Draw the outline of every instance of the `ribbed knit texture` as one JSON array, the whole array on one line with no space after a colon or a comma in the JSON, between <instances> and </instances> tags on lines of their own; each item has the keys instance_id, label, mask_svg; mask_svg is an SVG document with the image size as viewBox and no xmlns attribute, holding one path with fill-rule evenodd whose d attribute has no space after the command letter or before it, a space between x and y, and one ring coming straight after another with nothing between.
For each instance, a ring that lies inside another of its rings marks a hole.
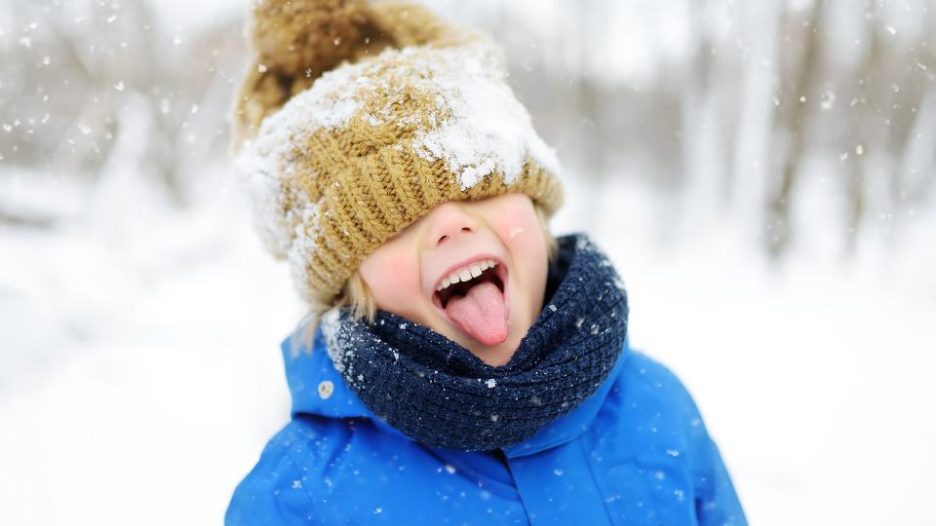
<instances>
[{"instance_id":1,"label":"ribbed knit texture","mask_svg":"<svg viewBox=\"0 0 936 526\"><path fill-rule=\"evenodd\" d=\"M332 305L363 259L406 226L446 201L477 199L512 192L525 193L550 214L562 204L562 189L553 173L559 169L553 153L533 131L529 116L507 85L497 49L481 36L445 24L424 8L403 3L356 0L265 0L254 7L251 29L254 59L237 102L234 117L236 146L240 149L238 166L251 186L258 226L266 245L276 257L288 258L297 289L316 311Z\"/></svg>"},{"instance_id":2,"label":"ribbed knit texture","mask_svg":"<svg viewBox=\"0 0 936 526\"><path fill-rule=\"evenodd\" d=\"M594 393L613 368L623 348L627 330L628 307L625 291L609 260L583 235L559 238L559 256L550 269L545 306L509 363L499 367L487 365L466 349L427 328L381 310L373 326L353 318L345 311L333 311L323 324L329 353L343 377L372 412L416 441L433 446L469 451L498 449L523 441L557 418L569 412Z\"/></svg>"}]
</instances>

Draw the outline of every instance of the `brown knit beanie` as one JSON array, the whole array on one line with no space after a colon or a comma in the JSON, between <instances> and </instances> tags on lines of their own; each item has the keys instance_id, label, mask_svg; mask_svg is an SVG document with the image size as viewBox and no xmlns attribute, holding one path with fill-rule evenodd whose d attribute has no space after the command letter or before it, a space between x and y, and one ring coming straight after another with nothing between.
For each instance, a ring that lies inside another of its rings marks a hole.
<instances>
[{"instance_id":1,"label":"brown knit beanie","mask_svg":"<svg viewBox=\"0 0 936 526\"><path fill-rule=\"evenodd\" d=\"M316 313L331 307L362 260L399 231L446 201L484 198L510 192L523 192L551 215L561 204L562 194L554 152L535 134L528 114L507 85L497 48L480 36L446 25L424 8L408 4L359 0L264 0L254 4L251 29L254 59L238 99L233 119L239 171L246 177L254 203L256 223L267 246L278 258L288 258L296 287Z\"/></svg>"}]
</instances>

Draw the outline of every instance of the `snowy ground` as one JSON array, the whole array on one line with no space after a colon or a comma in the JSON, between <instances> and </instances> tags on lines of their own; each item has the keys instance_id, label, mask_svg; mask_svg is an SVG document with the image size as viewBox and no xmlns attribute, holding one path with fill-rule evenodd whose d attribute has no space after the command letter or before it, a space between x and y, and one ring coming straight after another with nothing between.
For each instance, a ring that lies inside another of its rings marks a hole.
<instances>
[{"instance_id":1,"label":"snowy ground","mask_svg":"<svg viewBox=\"0 0 936 526\"><path fill-rule=\"evenodd\" d=\"M277 346L302 314L283 266L268 259L251 230L243 201L221 172L201 186L198 205L188 212L170 211L135 181L114 179L93 192L68 191L54 206L69 218L69 227L50 230L0 229L0 525L98 524L218 524L233 487L255 461L264 442L287 418L287 396ZM936 501L930 498L936 463L936 425L933 420L936 299L935 248L936 218L931 217L902 239L899 251L886 256L883 242L846 264L807 243L786 265L772 269L729 217L717 217L671 244L658 243L666 201L635 184L617 183L599 193L571 186L569 207L556 219L558 232L587 226L618 264L631 295L633 343L673 368L693 391L730 467L752 524L936 525ZM28 203L33 184L18 187L7 173L0 196ZM585 210L598 210L597 218L587 219Z\"/></svg>"}]
</instances>

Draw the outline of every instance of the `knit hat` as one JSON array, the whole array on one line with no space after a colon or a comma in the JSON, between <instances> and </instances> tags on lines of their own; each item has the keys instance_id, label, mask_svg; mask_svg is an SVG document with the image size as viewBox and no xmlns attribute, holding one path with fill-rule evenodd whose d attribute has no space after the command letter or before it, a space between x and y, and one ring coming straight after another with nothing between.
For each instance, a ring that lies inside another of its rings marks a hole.
<instances>
[{"instance_id":1,"label":"knit hat","mask_svg":"<svg viewBox=\"0 0 936 526\"><path fill-rule=\"evenodd\" d=\"M287 258L298 293L319 313L331 307L362 260L398 232L446 201L481 199L510 192L524 192L550 215L562 204L556 155L535 133L529 115L507 85L498 49L483 37L445 24L421 6L361 0L264 0L253 5L251 31L254 57L233 114L238 169L247 180L253 201L256 224L269 250L279 258Z\"/></svg>"}]
</instances>

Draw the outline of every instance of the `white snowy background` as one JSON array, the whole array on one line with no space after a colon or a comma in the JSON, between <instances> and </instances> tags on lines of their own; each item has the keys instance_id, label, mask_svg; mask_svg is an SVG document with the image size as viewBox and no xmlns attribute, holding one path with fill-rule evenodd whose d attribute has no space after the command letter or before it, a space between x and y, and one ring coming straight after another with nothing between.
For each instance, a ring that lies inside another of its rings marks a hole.
<instances>
[{"instance_id":1,"label":"white snowy background","mask_svg":"<svg viewBox=\"0 0 936 526\"><path fill-rule=\"evenodd\" d=\"M630 292L632 343L673 368L694 394L728 464L751 523L757 525L936 525L936 411L936 79L936 1L595 0L427 1L442 13L489 31L506 46L513 85L565 165L568 204L553 221L556 233L585 229L613 256ZM251 228L247 205L226 161L226 113L244 65L242 1L0 1L0 525L218 524L235 485L256 460L264 443L288 418L288 399L277 346L303 313L283 265L266 256Z\"/></svg>"}]
</instances>

